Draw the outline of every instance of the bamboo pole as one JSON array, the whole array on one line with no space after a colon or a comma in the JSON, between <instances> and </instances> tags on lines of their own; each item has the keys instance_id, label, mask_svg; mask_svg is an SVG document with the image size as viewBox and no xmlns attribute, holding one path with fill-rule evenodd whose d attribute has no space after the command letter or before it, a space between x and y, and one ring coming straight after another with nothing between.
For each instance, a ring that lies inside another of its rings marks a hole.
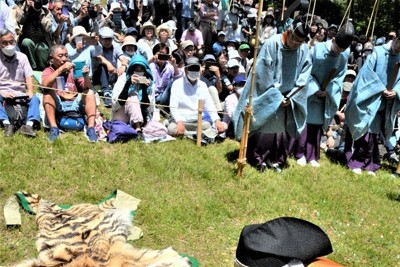
<instances>
[{"instance_id":1,"label":"bamboo pole","mask_svg":"<svg viewBox=\"0 0 400 267\"><path fill-rule=\"evenodd\" d=\"M256 65L258 53L259 45L259 40L261 21L261 17L263 6L263 0L260 0L258 4L259 4L258 8L257 21L256 40L254 49L253 62L251 77L251 82L249 96L249 100L248 104L245 109L245 115L243 128L242 133L239 157L237 161L237 175L242 177L243 173L243 169L246 164L246 155L248 138L250 123L250 119L253 113L252 108L253 89L254 87L256 71Z\"/></svg>"},{"instance_id":2,"label":"bamboo pole","mask_svg":"<svg viewBox=\"0 0 400 267\"><path fill-rule=\"evenodd\" d=\"M311 26L312 25L314 21L314 17L316 5L317 0L314 0L312 12L311 19L310 28Z\"/></svg>"},{"instance_id":3,"label":"bamboo pole","mask_svg":"<svg viewBox=\"0 0 400 267\"><path fill-rule=\"evenodd\" d=\"M346 17L349 17L350 11L352 0L349 2L349 4L344 14L341 22L338 29L340 29L344 22Z\"/></svg>"},{"instance_id":4,"label":"bamboo pole","mask_svg":"<svg viewBox=\"0 0 400 267\"><path fill-rule=\"evenodd\" d=\"M284 19L285 7L286 0L283 0L282 10L281 15L281 21L285 20ZM260 0L259 5L260 5L260 1L261 3L261 5L263 5L263 1L261 1ZM257 15L260 16L260 14ZM261 11L262 13L262 10Z\"/></svg>"},{"instance_id":5,"label":"bamboo pole","mask_svg":"<svg viewBox=\"0 0 400 267\"><path fill-rule=\"evenodd\" d=\"M372 28L371 33L370 41L374 40L373 39L374 32L377 16L377 15L379 8L380 0L377 0L377 7L376 7L374 19Z\"/></svg>"},{"instance_id":6,"label":"bamboo pole","mask_svg":"<svg viewBox=\"0 0 400 267\"><path fill-rule=\"evenodd\" d=\"M202 130L202 122L203 104L203 100L199 99L201 100L198 100L198 114L197 133L196 144L199 148L201 146Z\"/></svg>"},{"instance_id":7,"label":"bamboo pole","mask_svg":"<svg viewBox=\"0 0 400 267\"><path fill-rule=\"evenodd\" d=\"M375 0L375 1L371 15L368 25L367 30L365 35L368 36L369 30L371 23L372 20L375 13L375 11L377 4L378 0Z\"/></svg>"}]
</instances>

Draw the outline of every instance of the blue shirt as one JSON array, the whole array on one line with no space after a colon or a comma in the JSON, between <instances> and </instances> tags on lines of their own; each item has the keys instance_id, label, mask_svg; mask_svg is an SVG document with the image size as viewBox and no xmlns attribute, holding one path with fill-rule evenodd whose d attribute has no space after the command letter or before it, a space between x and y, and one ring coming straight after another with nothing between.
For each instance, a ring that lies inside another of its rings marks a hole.
<instances>
[{"instance_id":1,"label":"blue shirt","mask_svg":"<svg viewBox=\"0 0 400 267\"><path fill-rule=\"evenodd\" d=\"M90 68L89 77L92 77L93 69L93 65L92 58L96 57L102 54L102 48L99 44L95 46L91 45L89 46L85 46L81 52L78 52L76 48L69 43L67 43L66 46L70 60L73 62L83 61Z\"/></svg>"}]
</instances>

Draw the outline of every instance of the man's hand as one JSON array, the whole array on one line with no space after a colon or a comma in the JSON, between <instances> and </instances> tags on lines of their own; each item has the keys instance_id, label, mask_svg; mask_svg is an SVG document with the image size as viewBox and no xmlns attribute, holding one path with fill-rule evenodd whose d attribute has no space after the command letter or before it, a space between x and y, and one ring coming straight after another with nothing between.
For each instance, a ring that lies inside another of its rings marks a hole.
<instances>
[{"instance_id":1,"label":"man's hand","mask_svg":"<svg viewBox=\"0 0 400 267\"><path fill-rule=\"evenodd\" d=\"M396 91L392 90L390 90L386 89L382 94L382 96L386 99L393 99L395 98L397 94Z\"/></svg>"},{"instance_id":2,"label":"man's hand","mask_svg":"<svg viewBox=\"0 0 400 267\"><path fill-rule=\"evenodd\" d=\"M0 95L4 98L13 98L15 97L15 93L13 91L9 90L0 90Z\"/></svg>"},{"instance_id":3,"label":"man's hand","mask_svg":"<svg viewBox=\"0 0 400 267\"><path fill-rule=\"evenodd\" d=\"M86 65L82 68L82 72L83 76L88 75L90 71L90 68Z\"/></svg>"},{"instance_id":4,"label":"man's hand","mask_svg":"<svg viewBox=\"0 0 400 267\"><path fill-rule=\"evenodd\" d=\"M215 126L218 132L218 133L222 133L225 132L226 128L225 130L225 126L223 122L220 122L222 121L218 119L218 120L215 121Z\"/></svg>"},{"instance_id":5,"label":"man's hand","mask_svg":"<svg viewBox=\"0 0 400 267\"><path fill-rule=\"evenodd\" d=\"M178 121L180 122L177 122L177 129L176 134L177 136L181 136L184 135L185 130L186 130L182 121Z\"/></svg>"},{"instance_id":6,"label":"man's hand","mask_svg":"<svg viewBox=\"0 0 400 267\"><path fill-rule=\"evenodd\" d=\"M117 76L119 76L123 74L124 73L125 73L127 67L123 65L122 64L120 68L118 68L117 72Z\"/></svg>"},{"instance_id":7,"label":"man's hand","mask_svg":"<svg viewBox=\"0 0 400 267\"><path fill-rule=\"evenodd\" d=\"M318 97L321 98L325 98L327 94L326 91L319 90L314 94Z\"/></svg>"},{"instance_id":8,"label":"man's hand","mask_svg":"<svg viewBox=\"0 0 400 267\"><path fill-rule=\"evenodd\" d=\"M74 68L74 64L71 62L65 62L63 65L58 68L59 72L62 73L66 72L70 72L70 70Z\"/></svg>"},{"instance_id":9,"label":"man's hand","mask_svg":"<svg viewBox=\"0 0 400 267\"><path fill-rule=\"evenodd\" d=\"M340 122L344 122L345 120L345 116L344 112L339 112L339 110L336 114L338 117Z\"/></svg>"},{"instance_id":10,"label":"man's hand","mask_svg":"<svg viewBox=\"0 0 400 267\"><path fill-rule=\"evenodd\" d=\"M284 98L281 103L281 107L285 107L290 105L291 104L290 99Z\"/></svg>"},{"instance_id":11,"label":"man's hand","mask_svg":"<svg viewBox=\"0 0 400 267\"><path fill-rule=\"evenodd\" d=\"M209 70L215 74L215 76L220 77L220 71L218 67L216 66L211 66L210 65Z\"/></svg>"}]
</instances>

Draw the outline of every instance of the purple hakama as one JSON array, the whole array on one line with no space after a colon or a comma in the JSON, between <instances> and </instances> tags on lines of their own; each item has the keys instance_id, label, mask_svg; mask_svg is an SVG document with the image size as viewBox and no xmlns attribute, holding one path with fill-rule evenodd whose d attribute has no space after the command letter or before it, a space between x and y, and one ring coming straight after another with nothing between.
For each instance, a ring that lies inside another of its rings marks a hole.
<instances>
[{"instance_id":1,"label":"purple hakama","mask_svg":"<svg viewBox=\"0 0 400 267\"><path fill-rule=\"evenodd\" d=\"M285 165L290 151L290 137L287 133L283 132L279 133L267 133L257 132L249 137L248 144L247 154L246 156L250 165L255 166L260 165L265 162L269 159L273 163L277 163L282 166Z\"/></svg>"},{"instance_id":2,"label":"purple hakama","mask_svg":"<svg viewBox=\"0 0 400 267\"><path fill-rule=\"evenodd\" d=\"M322 125L316 125L307 123L302 133L296 142L296 151L295 156L297 160L304 156L307 161L308 162L312 160L318 161L320 158L320 146L322 129Z\"/></svg>"},{"instance_id":3,"label":"purple hakama","mask_svg":"<svg viewBox=\"0 0 400 267\"><path fill-rule=\"evenodd\" d=\"M366 132L367 133L353 143L353 140L349 131L346 133L345 150L345 154L347 162L347 167L352 170L355 169L362 169L374 172L381 168L381 162L379 152L378 144L379 134Z\"/></svg>"}]
</instances>

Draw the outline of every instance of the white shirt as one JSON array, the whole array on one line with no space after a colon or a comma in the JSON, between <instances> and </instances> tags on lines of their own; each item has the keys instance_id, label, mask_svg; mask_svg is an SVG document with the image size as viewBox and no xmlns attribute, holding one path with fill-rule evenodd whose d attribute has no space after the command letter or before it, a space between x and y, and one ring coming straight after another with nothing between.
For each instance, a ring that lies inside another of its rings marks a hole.
<instances>
[{"instance_id":1,"label":"white shirt","mask_svg":"<svg viewBox=\"0 0 400 267\"><path fill-rule=\"evenodd\" d=\"M198 117L198 100L203 100L203 110L208 112L213 122L220 118L219 117L210 94L209 93L207 85L203 81L197 80L195 84L193 85L190 83L186 76L180 78L173 82L171 89L170 104L170 109L172 117L175 122L181 121L186 122L196 122Z\"/></svg>"}]
</instances>

